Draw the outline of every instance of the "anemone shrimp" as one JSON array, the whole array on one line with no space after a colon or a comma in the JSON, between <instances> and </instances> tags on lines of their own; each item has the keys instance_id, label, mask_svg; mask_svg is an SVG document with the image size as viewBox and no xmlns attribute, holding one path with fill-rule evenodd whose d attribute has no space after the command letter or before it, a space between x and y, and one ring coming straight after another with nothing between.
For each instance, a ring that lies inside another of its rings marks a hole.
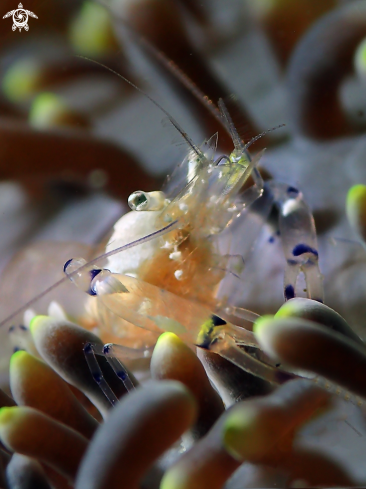
<instances>
[{"instance_id":1,"label":"anemone shrimp","mask_svg":"<svg viewBox=\"0 0 366 489\"><path fill-rule=\"evenodd\" d=\"M257 167L262 152L251 158L248 147L265 133L259 135L246 144L242 141L223 101L218 101L222 123L233 140L234 150L229 154L215 158L217 147L217 135L213 136L200 147L196 145L173 118L156 102L146 95L164 113L189 146L188 154L161 191L150 192L136 191L127 200L132 210L117 222L104 254L88 262L80 258L67 260L64 267L65 275L80 288L91 296L86 306L87 313L76 321L84 325L99 325L98 333L126 344L122 347L122 356L144 354L154 343L158 334L165 331L173 332L192 345L215 352L246 371L277 385L289 377L270 364L267 357L258 359L240 346L259 348L252 331L238 325L245 321L253 322L258 318L257 314L230 303L230 293L227 276L234 277L234 287L239 288L245 284L242 279L246 256L250 252L262 227L274 206L278 209L280 235L287 264L284 279L284 295L286 300L295 297L297 278L302 271L305 277L308 297L323 302L322 279L318 265L318 256L315 226L311 213L299 190L284 183L273 181L264 182ZM107 354L110 358L119 351L118 345L107 344L102 352L89 347L85 353L92 369L96 366L94 354ZM62 283L62 280L1 322L1 326ZM234 228L241 237L240 247L230 234ZM242 191L250 176L255 184ZM145 330L145 334L136 336L136 326ZM106 268L100 268L97 264L104 262ZM132 340L128 337L132 326Z\"/></svg>"}]
</instances>

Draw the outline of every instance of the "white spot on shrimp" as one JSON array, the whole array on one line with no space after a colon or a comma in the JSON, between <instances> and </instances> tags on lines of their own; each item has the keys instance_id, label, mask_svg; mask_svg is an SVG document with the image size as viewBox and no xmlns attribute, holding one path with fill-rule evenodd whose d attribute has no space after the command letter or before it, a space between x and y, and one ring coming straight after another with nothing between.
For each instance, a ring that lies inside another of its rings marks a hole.
<instances>
[{"instance_id":1,"label":"white spot on shrimp","mask_svg":"<svg viewBox=\"0 0 366 489\"><path fill-rule=\"evenodd\" d=\"M189 209L186 203L179 203L179 209L184 212L187 212Z\"/></svg>"},{"instance_id":2,"label":"white spot on shrimp","mask_svg":"<svg viewBox=\"0 0 366 489\"><path fill-rule=\"evenodd\" d=\"M183 270L176 270L174 273L174 275L177 280L181 280L183 275Z\"/></svg>"},{"instance_id":3,"label":"white spot on shrimp","mask_svg":"<svg viewBox=\"0 0 366 489\"><path fill-rule=\"evenodd\" d=\"M181 259L182 255L183 254L179 251L174 252L170 253L169 257L171 260L178 261Z\"/></svg>"},{"instance_id":4,"label":"white spot on shrimp","mask_svg":"<svg viewBox=\"0 0 366 489\"><path fill-rule=\"evenodd\" d=\"M107 252L136 240L154 232L161 228L161 225L157 224L155 217L159 211L145 211L133 212L126 213L115 225L113 234L109 243L106 249ZM160 240L156 239L142 244L125 251L123 253L114 255L109 257L106 268L110 269L113 272L124 274L128 271L130 273L137 273L142 263L146 260L154 256L160 244Z\"/></svg>"}]
</instances>

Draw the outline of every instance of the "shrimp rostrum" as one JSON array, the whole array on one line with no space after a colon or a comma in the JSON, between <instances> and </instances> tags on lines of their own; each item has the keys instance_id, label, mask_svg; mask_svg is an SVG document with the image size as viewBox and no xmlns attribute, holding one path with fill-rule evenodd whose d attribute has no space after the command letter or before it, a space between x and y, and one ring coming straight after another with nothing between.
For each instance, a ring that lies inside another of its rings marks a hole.
<instances>
[{"instance_id":1,"label":"shrimp rostrum","mask_svg":"<svg viewBox=\"0 0 366 489\"><path fill-rule=\"evenodd\" d=\"M137 352L142 350L162 332L173 332L187 343L215 352L245 370L272 383L279 384L287 377L277 368L245 351L244 345L259 348L253 332L235 324L235 317L239 325L244 320L254 321L258 316L254 313L228 303L227 295L219 295L220 285L228 273L240 280L244 266L244 255L252 246L263 223L274 205L279 209L279 224L287 265L284 287L285 300L295 296L297 275L304 272L309 297L322 301L322 281L318 266L318 255L314 223L310 212L299 191L292 187L272 181L264 183L257 166L261 153L251 159L247 146L241 140L222 101L220 107L223 120L233 139L234 149L230 155L215 159L217 134L198 148L183 131L181 133L190 146L188 155L169 180L162 191L150 192L136 191L129 198L130 211L116 223L105 254L87 263L82 258L70 259L64 266L65 274L80 288L91 296L87 307L98 323L107 324L108 331ZM245 248L241 254L231 254L227 231L238 224L244 226L249 212L255 211L258 218L245 241ZM139 341L129 342L124 331L140 327L148 333ZM88 348L86 354L106 354L111 358L118 350L117 345L108 344L101 353ZM251 175L254 186L242 190ZM98 265L103 260L103 268Z\"/></svg>"}]
</instances>

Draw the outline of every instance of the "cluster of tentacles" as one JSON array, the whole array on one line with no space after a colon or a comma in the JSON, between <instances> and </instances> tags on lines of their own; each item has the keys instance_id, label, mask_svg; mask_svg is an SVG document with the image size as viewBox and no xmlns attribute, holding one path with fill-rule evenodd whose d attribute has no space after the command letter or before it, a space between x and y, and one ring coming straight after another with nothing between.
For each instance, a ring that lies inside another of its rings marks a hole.
<instances>
[{"instance_id":1,"label":"cluster of tentacles","mask_svg":"<svg viewBox=\"0 0 366 489\"><path fill-rule=\"evenodd\" d=\"M159 339L152 355L150 369L152 379L141 387L130 372L135 388L127 392L105 359L101 359L103 376L116 393L120 402L112 408L90 373L81 347L87 343L102 344L96 336L74 324L44 316L36 316L31 323L31 333L40 358L24 351L14 352L10 366L11 398L1 393L0 423L1 455L3 469L1 487L18 488L111 488L211 489L243 487L268 487L274 484L287 487L336 486L350 487L358 483L339 462L317 447L310 448L298 441L302 427L331 407L330 383L317 386L313 379L291 380L275 390L268 385L268 394L234 403L226 410L223 401L211 384L203 366L193 351L172 333L164 333ZM260 318L255 327L256 335L267 352L283 364L315 372L342 386L349 398L353 393L366 398L363 374L366 361L366 352L362 343L338 314L319 303L305 299L292 299L273 317ZM226 365L221 361L221 377L225 377Z\"/></svg>"}]
</instances>

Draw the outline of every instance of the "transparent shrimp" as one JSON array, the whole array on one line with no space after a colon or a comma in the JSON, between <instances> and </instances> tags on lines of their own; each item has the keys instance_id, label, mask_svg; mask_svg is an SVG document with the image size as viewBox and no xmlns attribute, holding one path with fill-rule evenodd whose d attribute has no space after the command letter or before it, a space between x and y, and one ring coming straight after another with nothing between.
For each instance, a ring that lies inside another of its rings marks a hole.
<instances>
[{"instance_id":1,"label":"transparent shrimp","mask_svg":"<svg viewBox=\"0 0 366 489\"><path fill-rule=\"evenodd\" d=\"M104 254L88 262L82 259L67 260L64 269L66 276L91 297L88 310L96 316L96 322L107 329L112 337L118 340L124 337L124 330L132 325L154 335L125 346L142 351L151 345L159 333L171 330L188 343L213 351L245 370L274 384L280 384L293 376L275 367L264 354L257 358L243 349L243 344L258 349L258 344L251 332L234 324L235 319L255 321L256 314L217 299L218 288L228 272L240 278L243 267L242 256L251 249L274 204L279 209L282 240L287 263L285 278L285 299L295 296L296 276L302 271L306 276L309 297L322 298L321 276L318 270L315 229L311 214L299 191L273 181L264 183L257 166L262 152L251 158L248 148L261 134L247 144L242 141L222 100L219 105L223 125L231 136L234 147L233 153L216 158L217 134L200 147L193 142L174 119L155 101L145 94L168 118L189 146L188 155L162 191L150 192L136 191L128 198L132 210L116 223L114 232ZM230 253L230 244L225 247L221 239L225 232L239 222L243 236L243 248L238 256ZM254 229L244 229L249 208L254 210L259 218ZM255 184L243 192L242 188L251 175ZM34 299L38 299L62 284L62 280ZM33 305L31 300L11 317ZM102 262L105 269L95 265ZM0 325L5 323L11 318L6 318ZM229 315L234 322L226 320Z\"/></svg>"},{"instance_id":2,"label":"transparent shrimp","mask_svg":"<svg viewBox=\"0 0 366 489\"><path fill-rule=\"evenodd\" d=\"M159 334L165 331L173 332L186 342L215 352L247 371L272 383L280 384L293 376L269 364L263 356L259 360L240 347L244 345L258 348L258 344L251 332L224 319L225 314L244 314L246 319L254 320L255 314L227 305L218 304L216 297L218 286L225 275L232 255L220 255L215 239L247 210L253 202L260 204L263 191L267 189L266 197L258 208L265 218L274 204L280 208L280 226L285 238L284 247L286 256L301 256L297 262L297 274L308 266L310 259L294 252L295 247L304 246L315 246L315 230L309 209L303 201L301 194L281 184L270 182L264 186L260 173L256 168L260 155L251 159L245 146L237 135L222 101L220 105L223 116L231 131L234 143L234 150L229 156L221 157L217 162L206 156L204 151L190 151L186 160L186 182L171 200L162 192L135 192L129 199L133 213L148 221L150 231L167 223L176 222L174 230L167 232L155 242L155 247L144 251L137 259L135 255L114 255L107 262L108 270L90 266L82 259L70 260L65 267L65 272L78 287L87 292L116 317L145 330ZM255 184L238 199L239 191L252 173ZM315 285L321 290L320 274L315 276ZM114 235L110 243L115 246L119 236ZM116 234L123 234L123 229L117 224ZM285 209L292 204L292 214ZM313 275L306 278L311 282Z\"/></svg>"}]
</instances>

